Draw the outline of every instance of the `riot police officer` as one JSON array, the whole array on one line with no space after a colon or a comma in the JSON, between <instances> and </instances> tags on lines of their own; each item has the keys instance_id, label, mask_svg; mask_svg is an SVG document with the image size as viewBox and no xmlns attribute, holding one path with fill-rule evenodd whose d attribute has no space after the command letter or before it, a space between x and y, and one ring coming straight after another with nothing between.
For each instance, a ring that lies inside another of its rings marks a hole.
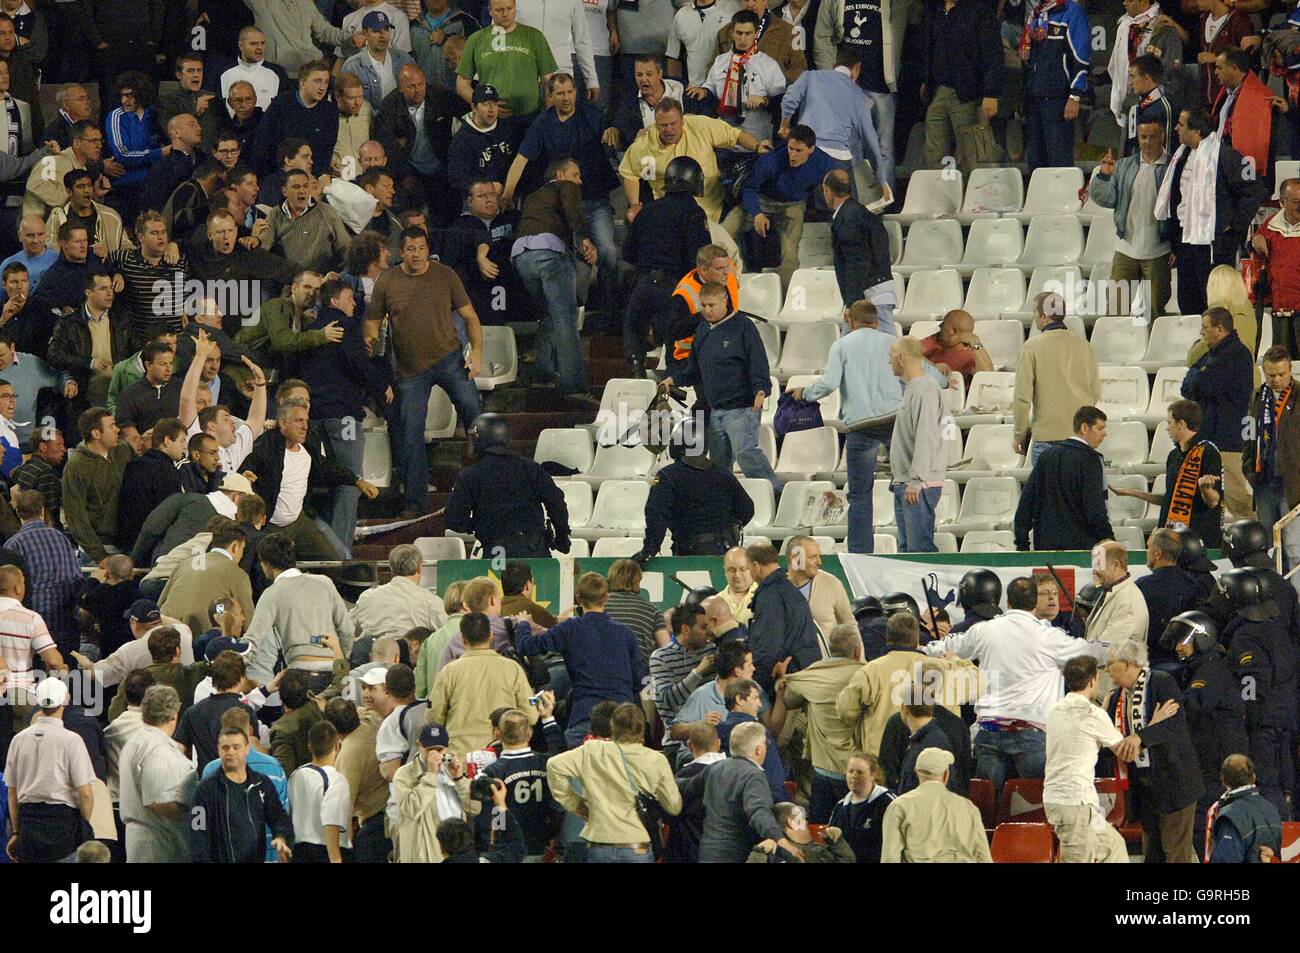
<instances>
[{"instance_id":1,"label":"riot police officer","mask_svg":"<svg viewBox=\"0 0 1300 953\"><path fill-rule=\"evenodd\" d=\"M753 518L754 506L751 498L730 470L715 466L706 455L702 429L696 425L695 417L688 417L677 427L668 450L674 462L660 470L652 480L645 508L646 526L643 549L634 559L643 564L659 552L666 530L672 530L674 556L722 556L732 547L741 544L743 526Z\"/></svg>"},{"instance_id":2,"label":"riot police officer","mask_svg":"<svg viewBox=\"0 0 1300 953\"><path fill-rule=\"evenodd\" d=\"M1290 816L1283 792L1283 783L1291 783L1293 772L1291 736L1296 724L1296 682L1295 649L1289 634L1281 625L1277 605L1266 596L1267 584L1261 582L1259 570L1251 568L1228 570L1219 577L1223 600L1231 616L1223 632L1229 663L1240 682L1240 689L1245 706L1249 753L1255 764L1261 790L1284 816Z\"/></svg>"},{"instance_id":3,"label":"riot police officer","mask_svg":"<svg viewBox=\"0 0 1300 953\"><path fill-rule=\"evenodd\" d=\"M1227 756L1248 750L1248 740L1240 679L1233 672L1219 647L1219 626L1212 617L1201 611L1191 610L1172 617L1159 637L1159 645L1182 660L1183 707L1187 715L1189 729L1206 787L1198 801L1192 843L1199 853L1204 850L1206 814L1217 798L1219 767Z\"/></svg>"},{"instance_id":4,"label":"riot police officer","mask_svg":"<svg viewBox=\"0 0 1300 953\"><path fill-rule=\"evenodd\" d=\"M1282 624L1295 640L1300 640L1300 631L1296 630L1300 622L1300 607L1296 592L1276 570L1274 562L1268 557L1271 541L1268 532L1258 520L1242 520L1234 521L1224 531L1223 553L1236 568L1249 567L1259 570L1262 576L1268 577L1266 581L1269 597L1273 599L1278 607Z\"/></svg>"},{"instance_id":5,"label":"riot police officer","mask_svg":"<svg viewBox=\"0 0 1300 953\"><path fill-rule=\"evenodd\" d=\"M473 533L478 539L484 558L548 558L552 549L565 553L569 551L569 524L567 508L562 492L548 473L534 461L510 452L511 432L507 420L499 414L482 414L473 421L467 432L476 462L460 473L445 509L445 522L452 531Z\"/></svg>"},{"instance_id":6,"label":"riot police officer","mask_svg":"<svg viewBox=\"0 0 1300 953\"><path fill-rule=\"evenodd\" d=\"M889 617L904 611L920 620L920 612L918 603L910 594L903 592L891 592L875 601L880 611L874 612L874 607L868 603L864 604L864 612L860 614L855 610L855 617L858 621L859 631L863 641L863 661L870 661L886 654L889 650L885 642L886 628ZM875 597L863 597L869 599Z\"/></svg>"},{"instance_id":7,"label":"riot police officer","mask_svg":"<svg viewBox=\"0 0 1300 953\"><path fill-rule=\"evenodd\" d=\"M1091 583L1087 583L1078 589L1074 596L1070 627L1070 635L1075 638L1085 638L1087 622L1091 612L1095 609L1101 598L1102 593L1101 589Z\"/></svg>"},{"instance_id":8,"label":"riot police officer","mask_svg":"<svg viewBox=\"0 0 1300 953\"><path fill-rule=\"evenodd\" d=\"M975 569L965 574L960 581L958 591L958 603L965 613L961 622L953 626L951 630L953 634L964 632L976 624L993 619L1001 614L1000 603L1002 595L1002 585L998 576L988 569Z\"/></svg>"},{"instance_id":9,"label":"riot police officer","mask_svg":"<svg viewBox=\"0 0 1300 953\"><path fill-rule=\"evenodd\" d=\"M707 217L694 198L703 194L704 174L698 162L688 156L680 156L671 160L664 172L664 196L642 207L629 227L623 247L623 260L637 268L637 276L629 296L624 326L624 348L635 377L643 377L645 368L645 339L652 319L671 312L672 295L680 277L695 268L697 250L711 242Z\"/></svg>"},{"instance_id":10,"label":"riot police officer","mask_svg":"<svg viewBox=\"0 0 1300 953\"><path fill-rule=\"evenodd\" d=\"M1188 573L1196 587L1202 601L1208 600L1216 587L1214 573L1217 567L1205 554L1204 544L1200 537L1187 527L1181 527L1172 529L1180 538L1183 547L1178 559L1178 566Z\"/></svg>"}]
</instances>

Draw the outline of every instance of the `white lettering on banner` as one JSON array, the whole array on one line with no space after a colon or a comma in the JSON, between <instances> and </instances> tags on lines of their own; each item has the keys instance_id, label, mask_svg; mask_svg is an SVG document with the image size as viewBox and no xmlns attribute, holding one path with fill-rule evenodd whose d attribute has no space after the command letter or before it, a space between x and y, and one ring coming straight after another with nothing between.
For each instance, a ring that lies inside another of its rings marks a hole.
<instances>
[{"instance_id":1,"label":"white lettering on banner","mask_svg":"<svg viewBox=\"0 0 1300 953\"><path fill-rule=\"evenodd\" d=\"M130 925L134 934L150 933L152 897L150 890L82 890L75 881L68 890L55 890L50 896L50 923L57 925L104 925L119 924Z\"/></svg>"}]
</instances>

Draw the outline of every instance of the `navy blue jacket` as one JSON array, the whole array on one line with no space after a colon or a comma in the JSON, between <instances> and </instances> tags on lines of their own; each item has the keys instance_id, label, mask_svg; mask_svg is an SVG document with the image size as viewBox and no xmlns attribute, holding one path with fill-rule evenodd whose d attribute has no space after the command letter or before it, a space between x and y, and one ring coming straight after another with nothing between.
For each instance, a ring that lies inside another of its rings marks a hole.
<instances>
[{"instance_id":1,"label":"navy blue jacket","mask_svg":"<svg viewBox=\"0 0 1300 953\"><path fill-rule=\"evenodd\" d=\"M513 159L513 150L502 123L498 122L491 130L484 132L466 121L452 138L447 151L446 162L448 177L451 184L462 196L468 194L470 184L475 178L485 177L495 182L504 183Z\"/></svg>"},{"instance_id":2,"label":"navy blue jacket","mask_svg":"<svg viewBox=\"0 0 1300 953\"><path fill-rule=\"evenodd\" d=\"M1136 580L1136 585L1146 601L1149 616L1148 635L1149 660L1154 664L1175 662L1178 658L1174 652L1161 646L1160 639L1170 619L1181 613L1195 608L1201 601L1197 586L1186 571L1176 566L1155 568L1151 573Z\"/></svg>"},{"instance_id":3,"label":"navy blue jacket","mask_svg":"<svg viewBox=\"0 0 1300 953\"><path fill-rule=\"evenodd\" d=\"M1210 350L1189 367L1181 385L1181 396L1195 401L1201 406L1204 421L1197 435L1214 443L1221 453L1240 453L1244 446L1242 420L1248 416L1254 381L1253 359L1249 350L1234 330L1217 346Z\"/></svg>"},{"instance_id":4,"label":"navy blue jacket","mask_svg":"<svg viewBox=\"0 0 1300 953\"><path fill-rule=\"evenodd\" d=\"M553 107L540 111L530 125L518 149L519 154L529 161L543 167L551 160L567 155L578 162L582 177L583 199L604 199L620 184L601 137L610 124L603 110L580 99L576 103L576 113L565 121L560 121Z\"/></svg>"},{"instance_id":5,"label":"navy blue jacket","mask_svg":"<svg viewBox=\"0 0 1300 953\"><path fill-rule=\"evenodd\" d=\"M379 408L385 407L385 392L391 382L377 364L367 355L362 334L360 317L347 317L341 310L327 306L321 307L316 319L307 330L320 330L335 320L344 331L343 340L336 344L328 344L302 352L295 360L297 375L308 383L312 397L312 411L317 420L353 418L359 425L363 416L365 399L373 400Z\"/></svg>"},{"instance_id":6,"label":"navy blue jacket","mask_svg":"<svg viewBox=\"0 0 1300 953\"><path fill-rule=\"evenodd\" d=\"M771 695L773 691L772 667L789 656L793 659L787 673L793 673L808 667L822 658L818 630L807 601L788 579L784 569L779 567L759 583L752 597L752 617L749 627L755 672L754 679Z\"/></svg>"},{"instance_id":7,"label":"navy blue jacket","mask_svg":"<svg viewBox=\"0 0 1300 953\"><path fill-rule=\"evenodd\" d=\"M791 799L785 787L786 773L778 752L776 743L770 731L766 731L767 745L765 757L762 767L770 788L774 803L782 803ZM738 725L758 721L754 717L740 711L732 711L716 726L723 753L730 755L729 741L732 730Z\"/></svg>"},{"instance_id":8,"label":"navy blue jacket","mask_svg":"<svg viewBox=\"0 0 1300 953\"><path fill-rule=\"evenodd\" d=\"M1086 90L1091 46L1091 32L1088 18L1080 6L1072 0L1066 2L1046 13L1046 38L1031 43L1026 88L1027 95L1065 98L1071 94L1081 94Z\"/></svg>"},{"instance_id":9,"label":"navy blue jacket","mask_svg":"<svg viewBox=\"0 0 1300 953\"><path fill-rule=\"evenodd\" d=\"M686 370L673 382L680 386L693 386L702 389L705 405L714 410L731 410L752 407L758 392L766 393L771 387L770 372L766 352L756 326L745 312L737 311L714 326L702 319L697 327Z\"/></svg>"},{"instance_id":10,"label":"navy blue jacket","mask_svg":"<svg viewBox=\"0 0 1300 953\"><path fill-rule=\"evenodd\" d=\"M994 6L978 0L959 0L950 11L945 12L943 0L926 0L922 20L923 74L932 97L940 85L951 86L961 102L966 103L987 97L996 98L1002 95L1004 67ZM944 72L938 68L941 61Z\"/></svg>"},{"instance_id":11,"label":"navy blue jacket","mask_svg":"<svg viewBox=\"0 0 1300 953\"><path fill-rule=\"evenodd\" d=\"M636 703L642 682L648 677L647 664L642 655L635 636L628 627L602 612L593 612L568 619L545 631L534 633L527 623L516 623L516 649L521 656L546 654L556 652L562 654L573 687L570 702L569 726L589 723L592 706L603 700Z\"/></svg>"},{"instance_id":12,"label":"navy blue jacket","mask_svg":"<svg viewBox=\"0 0 1300 953\"><path fill-rule=\"evenodd\" d=\"M267 109L253 140L251 162L260 175L277 171L273 157L278 144L286 138L296 137L306 140L312 149L313 162L312 173L317 176L328 172L338 134L339 111L328 97L311 108L304 107L296 87L278 95Z\"/></svg>"},{"instance_id":13,"label":"navy blue jacket","mask_svg":"<svg viewBox=\"0 0 1300 953\"><path fill-rule=\"evenodd\" d=\"M1015 543L1018 550L1029 550L1031 530L1035 550L1089 550L1099 541L1112 538L1114 534L1106 510L1106 493L1102 455L1080 440L1070 438L1044 452L1024 485L1014 520Z\"/></svg>"}]
</instances>

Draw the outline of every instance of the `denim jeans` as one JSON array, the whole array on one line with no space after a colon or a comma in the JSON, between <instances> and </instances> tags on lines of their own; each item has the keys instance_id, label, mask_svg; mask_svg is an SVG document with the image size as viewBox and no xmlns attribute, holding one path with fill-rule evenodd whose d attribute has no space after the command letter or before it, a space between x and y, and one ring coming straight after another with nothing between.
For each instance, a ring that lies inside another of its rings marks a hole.
<instances>
[{"instance_id":1,"label":"denim jeans","mask_svg":"<svg viewBox=\"0 0 1300 953\"><path fill-rule=\"evenodd\" d=\"M758 444L758 429L761 413L750 408L725 410L710 410L708 424L708 455L713 463L725 472L731 472L733 462L738 462L745 477L766 479L772 484L775 495L779 496L783 486Z\"/></svg>"},{"instance_id":2,"label":"denim jeans","mask_svg":"<svg viewBox=\"0 0 1300 953\"><path fill-rule=\"evenodd\" d=\"M987 779L993 783L996 797L1000 797L1002 788L1008 777L1027 779L1043 778L1045 773L1046 749L1045 731L1027 730L1011 732L991 732L981 728L974 739L975 777Z\"/></svg>"},{"instance_id":3,"label":"denim jeans","mask_svg":"<svg viewBox=\"0 0 1300 953\"><path fill-rule=\"evenodd\" d=\"M1067 167L1074 165L1075 122L1064 118L1064 111L1068 96L1039 96L1026 94L1025 101L1027 129L1026 159L1030 174L1039 167Z\"/></svg>"},{"instance_id":4,"label":"denim jeans","mask_svg":"<svg viewBox=\"0 0 1300 953\"><path fill-rule=\"evenodd\" d=\"M629 846L592 844L588 843L586 863L595 864L654 864L654 853L647 847L638 848Z\"/></svg>"},{"instance_id":5,"label":"denim jeans","mask_svg":"<svg viewBox=\"0 0 1300 953\"><path fill-rule=\"evenodd\" d=\"M1035 441L1030 454L1030 467L1036 466L1039 459L1046 450L1050 447L1065 443L1067 441Z\"/></svg>"},{"instance_id":6,"label":"denim jeans","mask_svg":"<svg viewBox=\"0 0 1300 953\"><path fill-rule=\"evenodd\" d=\"M864 432L850 432L846 435L845 454L848 474L847 489L848 513L847 547L849 553L860 554L874 553L873 488L881 442L869 436Z\"/></svg>"},{"instance_id":7,"label":"denim jeans","mask_svg":"<svg viewBox=\"0 0 1300 953\"><path fill-rule=\"evenodd\" d=\"M332 418L321 422L336 461L361 477L364 451L364 436L361 420L352 418ZM329 526L342 545L345 558L351 558L357 519L357 509L360 492L355 486L343 486L333 489L328 521Z\"/></svg>"},{"instance_id":8,"label":"denim jeans","mask_svg":"<svg viewBox=\"0 0 1300 953\"><path fill-rule=\"evenodd\" d=\"M1269 485L1257 484L1254 489L1254 502L1257 518L1272 539L1274 525L1289 509L1285 504L1283 489L1279 480ZM1283 568L1288 571L1294 563L1287 542L1288 530L1292 529L1294 523L1283 530Z\"/></svg>"},{"instance_id":9,"label":"denim jeans","mask_svg":"<svg viewBox=\"0 0 1300 953\"><path fill-rule=\"evenodd\" d=\"M880 147L880 156L879 167L874 170L878 180L883 183L887 183L892 191L894 187L894 130L897 93L865 92Z\"/></svg>"},{"instance_id":10,"label":"denim jeans","mask_svg":"<svg viewBox=\"0 0 1300 953\"><path fill-rule=\"evenodd\" d=\"M835 804L849 794L846 780L828 777L815 771L812 778L811 792L807 816L808 822L812 824L824 824L828 823Z\"/></svg>"},{"instance_id":11,"label":"denim jeans","mask_svg":"<svg viewBox=\"0 0 1300 953\"><path fill-rule=\"evenodd\" d=\"M461 351L452 351L424 373L398 380L397 393L400 409L403 477L406 504L424 507L427 498L428 470L424 436L430 394L435 385L442 386L452 401L462 425L468 428L473 419L482 413L482 404L477 387L467 374Z\"/></svg>"},{"instance_id":12,"label":"denim jeans","mask_svg":"<svg viewBox=\"0 0 1300 953\"><path fill-rule=\"evenodd\" d=\"M922 487L916 504L906 504L905 497L907 485L903 483L892 484L895 516L898 533L898 552L938 552L934 539L935 513L942 494L942 487Z\"/></svg>"},{"instance_id":13,"label":"denim jeans","mask_svg":"<svg viewBox=\"0 0 1300 953\"><path fill-rule=\"evenodd\" d=\"M561 393L576 393L586 389L585 365L581 353L577 325L576 270L573 258L568 254L546 249L536 249L523 252L512 259L517 273L541 313L535 366L543 379L557 378Z\"/></svg>"},{"instance_id":14,"label":"denim jeans","mask_svg":"<svg viewBox=\"0 0 1300 953\"><path fill-rule=\"evenodd\" d=\"M588 319L592 310L602 310L606 323L612 325L618 313L617 302L618 272L620 254L615 239L613 210L607 196L593 199L584 199L582 205L590 236L598 251L597 267L596 294L588 293L587 302Z\"/></svg>"}]
</instances>

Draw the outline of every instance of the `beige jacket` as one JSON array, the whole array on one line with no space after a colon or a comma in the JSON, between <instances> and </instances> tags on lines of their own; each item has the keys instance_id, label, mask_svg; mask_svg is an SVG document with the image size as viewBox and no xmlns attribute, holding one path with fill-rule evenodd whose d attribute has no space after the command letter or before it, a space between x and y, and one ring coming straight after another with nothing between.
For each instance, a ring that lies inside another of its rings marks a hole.
<instances>
[{"instance_id":1,"label":"beige jacket","mask_svg":"<svg viewBox=\"0 0 1300 953\"><path fill-rule=\"evenodd\" d=\"M872 755L878 755L883 732L890 717L901 710L903 687L919 675L920 666L927 661L937 661L946 673L956 671L974 671L971 663L960 660L932 659L916 651L893 649L886 654L863 665L838 694L835 704L839 717L851 729L857 748ZM964 678L946 678L944 683L946 707L958 714L960 704L973 700L978 691L968 687Z\"/></svg>"},{"instance_id":2,"label":"beige jacket","mask_svg":"<svg viewBox=\"0 0 1300 953\"><path fill-rule=\"evenodd\" d=\"M398 810L396 829L389 832L394 845L394 856L399 863L439 863L444 859L435 834L440 819L437 808L438 783L436 775L428 771L423 757L418 756L397 770L392 783ZM463 815L472 816L478 814L479 804L470 798L470 780L464 776L454 783Z\"/></svg>"},{"instance_id":3,"label":"beige jacket","mask_svg":"<svg viewBox=\"0 0 1300 953\"><path fill-rule=\"evenodd\" d=\"M810 760L815 768L842 776L845 772L847 760L853 749L853 728L840 717L836 705L840 693L863 667L864 663L847 658L827 658L785 678L784 703L790 710L805 710L807 714L807 727L804 746L804 757Z\"/></svg>"},{"instance_id":4,"label":"beige jacket","mask_svg":"<svg viewBox=\"0 0 1300 953\"><path fill-rule=\"evenodd\" d=\"M44 219L52 208L67 204L67 194L62 181L67 172L86 167L76 159L73 149L68 148L53 156L47 156L33 166L28 176L23 206L23 215L37 215Z\"/></svg>"},{"instance_id":5,"label":"beige jacket","mask_svg":"<svg viewBox=\"0 0 1300 953\"><path fill-rule=\"evenodd\" d=\"M104 244L108 252L132 249L134 246L126 235L121 218L116 211L96 201L94 205L97 214L95 232L90 244L100 243ZM46 221L47 249L58 250L58 230L67 220L67 207L65 203L51 209Z\"/></svg>"},{"instance_id":6,"label":"beige jacket","mask_svg":"<svg viewBox=\"0 0 1300 953\"><path fill-rule=\"evenodd\" d=\"M373 110L369 103L362 101L360 114L349 117L339 116L338 131L333 157L338 162L342 177L354 181L362 172L359 149L369 139L373 120ZM350 156L352 161L350 170L345 164Z\"/></svg>"},{"instance_id":7,"label":"beige jacket","mask_svg":"<svg viewBox=\"0 0 1300 953\"><path fill-rule=\"evenodd\" d=\"M468 752L484 747L492 740L491 713L500 707L514 708L527 714L530 725L537 723L537 709L527 703L532 692L523 669L518 662L502 656L489 647L468 648L464 655L452 661L436 675L429 698L429 720L444 725L448 731L450 748L455 751Z\"/></svg>"},{"instance_id":8,"label":"beige jacket","mask_svg":"<svg viewBox=\"0 0 1300 953\"><path fill-rule=\"evenodd\" d=\"M547 764L548 783L555 800L567 810L573 811L584 801L589 814L581 835L585 841L604 844L645 844L648 836L637 815L633 785L641 792L655 798L664 813L675 816L681 811L682 799L667 758L662 754L639 744L625 744L604 740L591 740L577 748L552 756ZM573 788L574 780L581 783L581 795Z\"/></svg>"},{"instance_id":9,"label":"beige jacket","mask_svg":"<svg viewBox=\"0 0 1300 953\"><path fill-rule=\"evenodd\" d=\"M1026 342L1021 348L1016 369L1013 400L1014 432L1017 438L1024 438L1030 431L1037 442L1067 440L1073 433L1073 416L1080 406L1096 405L1102 393L1097 362L1090 344L1071 331L1059 329L1042 333Z\"/></svg>"},{"instance_id":10,"label":"beige jacket","mask_svg":"<svg viewBox=\"0 0 1300 953\"><path fill-rule=\"evenodd\" d=\"M831 631L837 623L851 623L855 622L850 601L844 586L837 577L823 569L814 577L809 602L811 612L824 640L828 642Z\"/></svg>"},{"instance_id":11,"label":"beige jacket","mask_svg":"<svg viewBox=\"0 0 1300 953\"><path fill-rule=\"evenodd\" d=\"M882 863L993 863L979 809L968 799L948 791L941 781L926 781L913 790L895 799L886 810L883 821Z\"/></svg>"}]
</instances>

